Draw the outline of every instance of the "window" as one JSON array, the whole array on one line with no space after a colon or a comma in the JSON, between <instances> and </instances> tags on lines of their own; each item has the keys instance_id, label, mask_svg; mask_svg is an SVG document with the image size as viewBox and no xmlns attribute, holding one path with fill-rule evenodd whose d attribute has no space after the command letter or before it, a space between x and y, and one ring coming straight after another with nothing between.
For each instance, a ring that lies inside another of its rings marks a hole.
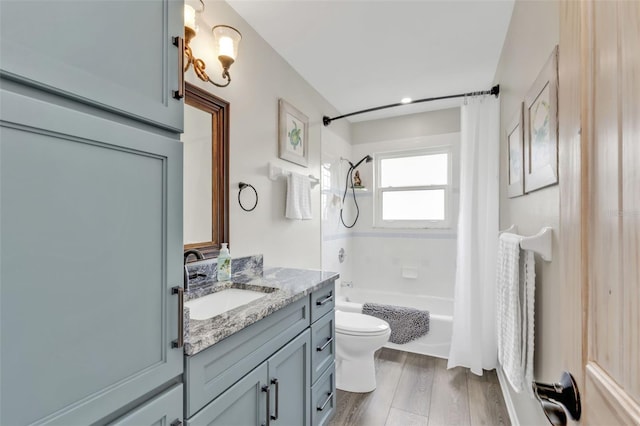
<instances>
[{"instance_id":1,"label":"window","mask_svg":"<svg viewBox=\"0 0 640 426\"><path fill-rule=\"evenodd\" d=\"M449 226L449 220L450 210L449 206L451 175L451 149L447 146L411 151L376 154L375 172L376 176L375 203L376 208L375 225L382 227L413 228L445 228Z\"/></svg>"}]
</instances>

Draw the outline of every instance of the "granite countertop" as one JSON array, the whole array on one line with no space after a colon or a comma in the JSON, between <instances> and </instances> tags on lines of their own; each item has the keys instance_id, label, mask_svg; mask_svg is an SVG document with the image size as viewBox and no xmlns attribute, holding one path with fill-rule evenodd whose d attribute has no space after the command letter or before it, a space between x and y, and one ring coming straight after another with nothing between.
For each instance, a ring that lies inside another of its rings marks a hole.
<instances>
[{"instance_id":1,"label":"granite countertop","mask_svg":"<svg viewBox=\"0 0 640 426\"><path fill-rule=\"evenodd\" d=\"M286 268L265 268L261 276L234 276L233 281L221 282L213 282L207 294L229 288L243 288L261 291L260 288L267 288L266 296L242 306L205 320L189 319L188 308L185 308L185 355L194 355L227 337L264 318L276 311L306 296L326 283L338 278L338 274L333 272Z\"/></svg>"}]
</instances>

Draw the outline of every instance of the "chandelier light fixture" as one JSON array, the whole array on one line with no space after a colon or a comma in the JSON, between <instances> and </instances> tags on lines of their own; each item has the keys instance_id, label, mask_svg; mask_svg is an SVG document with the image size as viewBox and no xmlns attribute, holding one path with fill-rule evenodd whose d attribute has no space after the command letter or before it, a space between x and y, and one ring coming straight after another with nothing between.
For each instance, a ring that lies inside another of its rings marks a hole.
<instances>
[{"instance_id":1,"label":"chandelier light fixture","mask_svg":"<svg viewBox=\"0 0 640 426\"><path fill-rule=\"evenodd\" d=\"M184 42L183 46L185 63L183 67L183 72L187 72L192 66L197 76L202 80L210 83L218 87L225 87L229 85L231 81L229 69L235 61L237 57L239 44L242 37L239 31L230 26L224 25L216 25L212 29L214 40L214 51L223 68L222 77L227 82L223 83L218 83L212 80L205 71L206 65L203 60L195 57L189 43L196 35L197 30L195 9L188 5L184 5ZM204 2L201 0L202 8L198 13L204 12Z\"/></svg>"}]
</instances>

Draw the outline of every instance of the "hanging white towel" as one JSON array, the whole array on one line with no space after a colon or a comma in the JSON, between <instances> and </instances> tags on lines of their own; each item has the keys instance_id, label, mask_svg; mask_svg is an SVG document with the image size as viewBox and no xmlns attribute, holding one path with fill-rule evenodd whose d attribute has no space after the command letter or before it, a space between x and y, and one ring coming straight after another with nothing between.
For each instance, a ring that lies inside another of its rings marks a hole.
<instances>
[{"instance_id":1,"label":"hanging white towel","mask_svg":"<svg viewBox=\"0 0 640 426\"><path fill-rule=\"evenodd\" d=\"M310 182L309 177L292 172L287 177L287 185L286 208L285 217L291 219L300 219L305 220L312 219L311 210L311 205Z\"/></svg>"},{"instance_id":2,"label":"hanging white towel","mask_svg":"<svg viewBox=\"0 0 640 426\"><path fill-rule=\"evenodd\" d=\"M526 312L523 316L526 316L526 334L523 334L523 342L526 346L526 356L524 366L525 377L524 377L526 388L530 396L533 398L533 390L531 385L533 380L534 334L535 279L535 262L534 253L530 250L525 250L524 269L525 300Z\"/></svg>"},{"instance_id":3,"label":"hanging white towel","mask_svg":"<svg viewBox=\"0 0 640 426\"><path fill-rule=\"evenodd\" d=\"M500 237L498 251L497 284L497 298L498 359L509 382L514 390L519 394L525 390L532 396L531 383L533 379L534 319L535 273L534 254L530 251L525 251L523 257L520 256L520 244L521 236L504 232Z\"/></svg>"},{"instance_id":4,"label":"hanging white towel","mask_svg":"<svg viewBox=\"0 0 640 426\"><path fill-rule=\"evenodd\" d=\"M522 361L521 342L520 336L522 331L521 311L520 309L519 278L520 236L508 233L500 234L498 249L497 282L497 319L498 341L498 359L510 384L516 392L522 392L524 376L521 370Z\"/></svg>"}]
</instances>

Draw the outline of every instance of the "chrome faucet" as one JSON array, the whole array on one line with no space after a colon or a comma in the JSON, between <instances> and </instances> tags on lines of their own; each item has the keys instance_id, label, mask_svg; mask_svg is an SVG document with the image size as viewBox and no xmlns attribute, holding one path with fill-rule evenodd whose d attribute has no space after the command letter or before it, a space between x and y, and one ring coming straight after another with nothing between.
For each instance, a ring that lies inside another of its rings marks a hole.
<instances>
[{"instance_id":1,"label":"chrome faucet","mask_svg":"<svg viewBox=\"0 0 640 426\"><path fill-rule=\"evenodd\" d=\"M196 256L197 260L202 260L204 259L204 255L198 250L194 249L191 249L184 252L184 264L186 265L188 257L191 255L192 255Z\"/></svg>"},{"instance_id":2,"label":"chrome faucet","mask_svg":"<svg viewBox=\"0 0 640 426\"><path fill-rule=\"evenodd\" d=\"M184 252L184 280L183 285L184 283L184 289L187 290L188 286L189 279L193 279L199 276L204 277L208 276L206 274L198 273L194 273L190 274L186 265L188 259L191 255L195 256L197 260L203 260L204 256L199 250L191 249Z\"/></svg>"}]
</instances>

